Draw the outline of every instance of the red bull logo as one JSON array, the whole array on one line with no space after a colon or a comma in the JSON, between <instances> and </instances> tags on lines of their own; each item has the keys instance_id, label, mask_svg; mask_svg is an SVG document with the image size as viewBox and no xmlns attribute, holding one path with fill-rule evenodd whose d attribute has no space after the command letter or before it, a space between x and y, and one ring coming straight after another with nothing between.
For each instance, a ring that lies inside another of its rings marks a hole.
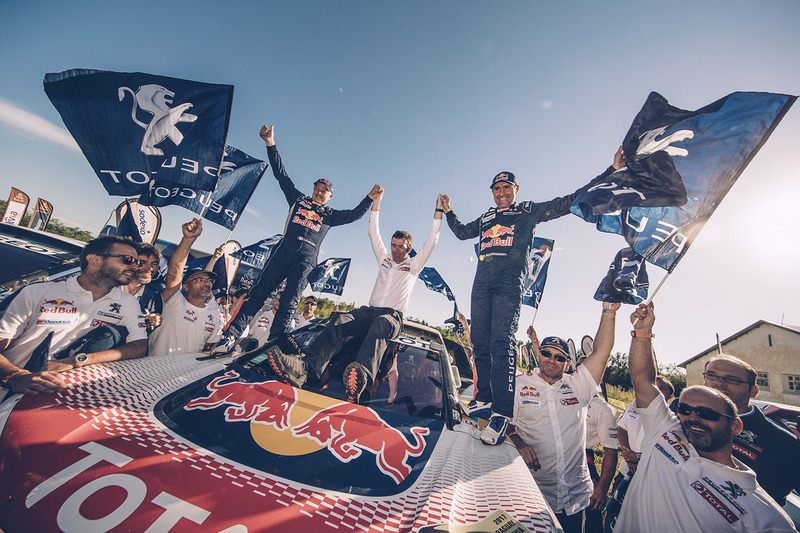
<instances>
[{"instance_id":1,"label":"red bull logo","mask_svg":"<svg viewBox=\"0 0 800 533\"><path fill-rule=\"evenodd\" d=\"M426 447L425 437L431 431L424 427L411 427L411 443L402 432L386 423L375 411L367 407L344 402L337 402L322 408L310 409L321 397L276 381L241 383L238 371L229 371L210 382L207 387L210 394L192 400L185 405L184 410L210 410L225 406L224 417L227 422L247 422L260 425L251 427L251 433L258 446L280 455L302 455L326 448L336 460L347 463L361 456L365 451L374 455L377 468L399 485L411 474L412 469L408 462L409 458L421 456Z\"/></svg>"},{"instance_id":2,"label":"red bull logo","mask_svg":"<svg viewBox=\"0 0 800 533\"><path fill-rule=\"evenodd\" d=\"M304 436L327 448L340 461L347 462L360 456L364 450L376 455L376 463L381 472L393 478L397 483L401 483L411 472L411 468L407 463L407 458L421 455L425 448L426 443L423 437L430 432L427 428L415 427L410 429L416 442L410 444L400 431L390 426L374 411L366 407L343 402L320 411L305 423L291 430L296 437Z\"/></svg>"},{"instance_id":3,"label":"red bull logo","mask_svg":"<svg viewBox=\"0 0 800 533\"><path fill-rule=\"evenodd\" d=\"M514 231L514 226L507 227L499 224L496 224L481 234L481 242L480 249L482 250L486 248L497 246L509 246L513 243Z\"/></svg>"},{"instance_id":4,"label":"red bull logo","mask_svg":"<svg viewBox=\"0 0 800 533\"><path fill-rule=\"evenodd\" d=\"M40 308L40 313L76 313L77 309L73 302L58 298L59 299L44 300Z\"/></svg>"},{"instance_id":5,"label":"red bull logo","mask_svg":"<svg viewBox=\"0 0 800 533\"><path fill-rule=\"evenodd\" d=\"M321 216L313 210L299 208L296 212L292 219L292 222L299 224L315 231L320 231L323 220Z\"/></svg>"}]
</instances>

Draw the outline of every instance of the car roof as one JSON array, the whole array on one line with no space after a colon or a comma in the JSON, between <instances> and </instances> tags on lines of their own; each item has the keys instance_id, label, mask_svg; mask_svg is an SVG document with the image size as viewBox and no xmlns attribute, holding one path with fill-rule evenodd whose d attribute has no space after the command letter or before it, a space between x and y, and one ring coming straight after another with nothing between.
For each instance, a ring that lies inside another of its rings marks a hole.
<instances>
[{"instance_id":1,"label":"car roof","mask_svg":"<svg viewBox=\"0 0 800 533\"><path fill-rule=\"evenodd\" d=\"M78 256L86 243L77 240L23 227L0 223L0 255L3 259L0 269L0 283L4 283L27 275L62 267L71 263L77 264Z\"/></svg>"}]
</instances>

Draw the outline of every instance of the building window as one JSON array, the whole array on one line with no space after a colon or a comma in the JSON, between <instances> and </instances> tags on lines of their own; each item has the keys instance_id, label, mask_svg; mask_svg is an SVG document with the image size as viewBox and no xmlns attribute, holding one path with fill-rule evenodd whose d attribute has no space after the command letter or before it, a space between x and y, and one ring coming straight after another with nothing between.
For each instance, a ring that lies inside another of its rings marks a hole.
<instances>
[{"instance_id":1,"label":"building window","mask_svg":"<svg viewBox=\"0 0 800 533\"><path fill-rule=\"evenodd\" d=\"M770 387L768 373L766 372L757 372L756 383L759 387L761 389L769 390Z\"/></svg>"},{"instance_id":2,"label":"building window","mask_svg":"<svg viewBox=\"0 0 800 533\"><path fill-rule=\"evenodd\" d=\"M787 375L787 384L788 392L791 392L800 394L800 376L796 375Z\"/></svg>"}]
</instances>

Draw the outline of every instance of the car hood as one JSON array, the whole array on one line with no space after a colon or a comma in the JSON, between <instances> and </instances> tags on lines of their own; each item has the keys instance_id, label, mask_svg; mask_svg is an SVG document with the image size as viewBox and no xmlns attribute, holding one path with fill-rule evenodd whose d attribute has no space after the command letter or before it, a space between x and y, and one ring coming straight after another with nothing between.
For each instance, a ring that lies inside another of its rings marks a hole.
<instances>
[{"instance_id":1,"label":"car hood","mask_svg":"<svg viewBox=\"0 0 800 533\"><path fill-rule=\"evenodd\" d=\"M88 366L63 374L70 387L59 394L24 397L11 412L0 441L0 529L6 531L170 531L252 532L294 527L304 531L411 531L438 530L479 531L514 524L534 531L550 531L550 518L543 498L513 446L485 447L479 441L477 427L469 420L448 431L441 422L409 417L405 419L289 387L251 372L230 360L197 361L197 354L182 354Z\"/></svg>"}]
</instances>

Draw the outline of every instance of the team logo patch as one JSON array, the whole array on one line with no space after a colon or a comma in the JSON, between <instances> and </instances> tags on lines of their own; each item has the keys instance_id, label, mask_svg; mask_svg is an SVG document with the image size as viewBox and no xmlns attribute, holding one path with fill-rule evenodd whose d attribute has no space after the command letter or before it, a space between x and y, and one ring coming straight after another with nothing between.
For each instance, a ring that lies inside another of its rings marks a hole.
<instances>
[{"instance_id":1,"label":"team logo patch","mask_svg":"<svg viewBox=\"0 0 800 533\"><path fill-rule=\"evenodd\" d=\"M564 398L560 400L561 405L566 406L575 405L579 404L579 400L575 397L570 397L572 398Z\"/></svg>"},{"instance_id":2,"label":"team logo patch","mask_svg":"<svg viewBox=\"0 0 800 533\"><path fill-rule=\"evenodd\" d=\"M659 451L673 463L676 465L680 464L670 453L661 446L661 444L656 443L655 448Z\"/></svg>"},{"instance_id":3,"label":"team logo patch","mask_svg":"<svg viewBox=\"0 0 800 533\"><path fill-rule=\"evenodd\" d=\"M698 480L691 484L692 488L716 510L727 522L732 524L739 520L739 517L736 515L702 483Z\"/></svg>"},{"instance_id":4,"label":"team logo patch","mask_svg":"<svg viewBox=\"0 0 800 533\"><path fill-rule=\"evenodd\" d=\"M674 431L669 431L662 434L661 438L667 442L672 448L676 450L684 462L689 460L690 456L687 443Z\"/></svg>"},{"instance_id":5,"label":"team logo patch","mask_svg":"<svg viewBox=\"0 0 800 533\"><path fill-rule=\"evenodd\" d=\"M167 105L172 103L175 93L164 87L157 84L148 84L139 87L136 92L127 87L119 87L118 94L120 102L124 100L126 93L130 94L132 98L132 120L145 130L140 148L141 152L147 155L164 155L164 151L156 146L168 138L177 146L183 141L183 135L177 127L177 123L197 121L197 116L185 112L194 105L187 102L172 108ZM145 123L137 119L137 113L139 109L152 115L150 122Z\"/></svg>"},{"instance_id":6,"label":"team logo patch","mask_svg":"<svg viewBox=\"0 0 800 533\"><path fill-rule=\"evenodd\" d=\"M73 302L60 298L58 299L44 300L40 308L40 313L57 314L73 314L77 313L77 308Z\"/></svg>"},{"instance_id":7,"label":"team logo patch","mask_svg":"<svg viewBox=\"0 0 800 533\"><path fill-rule=\"evenodd\" d=\"M750 460L755 461L759 455L754 450L744 447L734 442L732 447L734 452L746 457Z\"/></svg>"}]
</instances>

